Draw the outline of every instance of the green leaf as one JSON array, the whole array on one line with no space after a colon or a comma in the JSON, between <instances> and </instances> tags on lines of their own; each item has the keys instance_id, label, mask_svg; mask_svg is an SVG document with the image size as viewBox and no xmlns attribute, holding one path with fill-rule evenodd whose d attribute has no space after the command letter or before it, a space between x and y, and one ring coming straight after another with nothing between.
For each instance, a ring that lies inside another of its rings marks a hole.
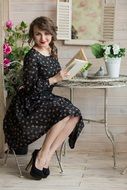
<instances>
[{"instance_id":1,"label":"green leaf","mask_svg":"<svg viewBox=\"0 0 127 190\"><path fill-rule=\"evenodd\" d=\"M91 67L92 63L88 62L90 63L85 64L83 68L82 67L81 72L83 72L87 70Z\"/></svg>"},{"instance_id":2,"label":"green leaf","mask_svg":"<svg viewBox=\"0 0 127 190\"><path fill-rule=\"evenodd\" d=\"M96 58L100 58L104 57L103 52L104 54L104 50L101 48L104 47L100 44L96 44L98 43L91 45L91 49L93 54Z\"/></svg>"},{"instance_id":3,"label":"green leaf","mask_svg":"<svg viewBox=\"0 0 127 190\"><path fill-rule=\"evenodd\" d=\"M21 23L21 27L25 29L25 27L26 29L28 25L23 21Z\"/></svg>"}]
</instances>

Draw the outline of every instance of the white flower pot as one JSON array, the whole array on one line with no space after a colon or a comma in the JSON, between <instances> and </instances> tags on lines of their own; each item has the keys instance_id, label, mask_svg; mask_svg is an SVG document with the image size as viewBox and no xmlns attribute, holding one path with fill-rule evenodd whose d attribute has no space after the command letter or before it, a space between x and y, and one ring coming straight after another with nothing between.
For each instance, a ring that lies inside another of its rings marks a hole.
<instances>
[{"instance_id":1,"label":"white flower pot","mask_svg":"<svg viewBox=\"0 0 127 190\"><path fill-rule=\"evenodd\" d=\"M86 78L88 74L88 71L86 69L82 74L84 78Z\"/></svg>"},{"instance_id":2,"label":"white flower pot","mask_svg":"<svg viewBox=\"0 0 127 190\"><path fill-rule=\"evenodd\" d=\"M112 58L108 57L105 61L107 72L108 76L111 78L118 78L120 73L120 68L121 58Z\"/></svg>"}]
</instances>

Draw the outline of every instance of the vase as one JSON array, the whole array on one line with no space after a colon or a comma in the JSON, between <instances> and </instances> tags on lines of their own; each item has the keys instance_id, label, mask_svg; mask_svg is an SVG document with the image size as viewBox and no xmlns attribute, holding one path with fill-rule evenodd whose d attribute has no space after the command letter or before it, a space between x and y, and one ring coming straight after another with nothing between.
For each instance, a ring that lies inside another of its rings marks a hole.
<instances>
[{"instance_id":1,"label":"vase","mask_svg":"<svg viewBox=\"0 0 127 190\"><path fill-rule=\"evenodd\" d=\"M88 72L88 70L86 70L83 72L82 73L83 78L87 78Z\"/></svg>"},{"instance_id":2,"label":"vase","mask_svg":"<svg viewBox=\"0 0 127 190\"><path fill-rule=\"evenodd\" d=\"M105 61L107 72L108 76L111 78L118 78L120 73L120 70L121 58L112 58L108 57Z\"/></svg>"}]
</instances>

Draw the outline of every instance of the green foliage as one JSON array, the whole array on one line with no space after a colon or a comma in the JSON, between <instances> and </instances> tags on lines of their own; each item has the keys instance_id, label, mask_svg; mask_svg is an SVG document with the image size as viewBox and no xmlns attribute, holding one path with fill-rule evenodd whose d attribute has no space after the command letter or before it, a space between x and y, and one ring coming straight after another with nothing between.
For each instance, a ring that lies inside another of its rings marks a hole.
<instances>
[{"instance_id":1,"label":"green foliage","mask_svg":"<svg viewBox=\"0 0 127 190\"><path fill-rule=\"evenodd\" d=\"M28 25L23 21L18 25L14 27L16 28L11 27L6 24L5 33L5 41L3 51L4 49L4 75L5 87L7 91L8 96L12 96L16 94L16 92L18 89L22 84L22 71L23 61L25 54L29 51L30 47L29 47L27 42L28 40ZM9 48L10 52L7 52L7 48ZM11 22L12 26L14 25Z\"/></svg>"},{"instance_id":2,"label":"green foliage","mask_svg":"<svg viewBox=\"0 0 127 190\"><path fill-rule=\"evenodd\" d=\"M93 54L96 58L100 58L104 57L106 60L108 57L113 58L117 58L115 57L119 58L123 56L125 56L126 49L124 48L120 48L119 45L116 44L104 45L96 43L92 45L91 44L91 49Z\"/></svg>"},{"instance_id":3,"label":"green foliage","mask_svg":"<svg viewBox=\"0 0 127 190\"><path fill-rule=\"evenodd\" d=\"M93 54L96 58L100 58L104 57L104 50L102 45L100 44L96 44L98 43L91 45L92 52Z\"/></svg>"},{"instance_id":4,"label":"green foliage","mask_svg":"<svg viewBox=\"0 0 127 190\"><path fill-rule=\"evenodd\" d=\"M88 63L84 65L84 66L81 70L81 72L84 72L89 69L92 65L92 63L89 63L88 61Z\"/></svg>"},{"instance_id":5,"label":"green foliage","mask_svg":"<svg viewBox=\"0 0 127 190\"><path fill-rule=\"evenodd\" d=\"M8 96L12 96L16 94L16 92L18 89L22 84L22 65L20 63L14 62L13 64L12 62L12 67L8 70L10 71L6 71L4 76L5 86L5 87L7 91ZM15 65L17 66L14 66Z\"/></svg>"}]
</instances>

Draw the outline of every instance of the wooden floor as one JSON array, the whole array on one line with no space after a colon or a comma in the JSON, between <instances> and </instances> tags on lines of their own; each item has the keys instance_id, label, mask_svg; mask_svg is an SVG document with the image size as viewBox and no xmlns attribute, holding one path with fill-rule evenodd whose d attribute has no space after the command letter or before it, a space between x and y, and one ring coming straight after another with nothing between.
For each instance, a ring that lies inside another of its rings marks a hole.
<instances>
[{"instance_id":1,"label":"wooden floor","mask_svg":"<svg viewBox=\"0 0 127 190\"><path fill-rule=\"evenodd\" d=\"M21 165L24 176L23 178L19 178L18 170L17 169L16 164L12 155L10 155L8 161L7 166L2 166L3 161L1 158L0 163L1 167L0 168L0 190L32 190L30 189L37 190L99 190L97 189L106 190L127 190L127 172L125 175L121 175L121 171L127 164L127 154L121 154L117 155L117 165L118 165L117 169L113 169L113 163L112 158L110 153L86 153L82 151L78 150L73 150L67 149L66 156L62 158L62 161L64 169L64 174L60 175L60 171L55 155L52 161L50 169L51 170L51 174L47 179L43 179L39 181L32 180L29 175L24 169L27 162L29 161L33 147L30 147L29 152L27 156L19 156L18 159Z\"/></svg>"}]
</instances>

